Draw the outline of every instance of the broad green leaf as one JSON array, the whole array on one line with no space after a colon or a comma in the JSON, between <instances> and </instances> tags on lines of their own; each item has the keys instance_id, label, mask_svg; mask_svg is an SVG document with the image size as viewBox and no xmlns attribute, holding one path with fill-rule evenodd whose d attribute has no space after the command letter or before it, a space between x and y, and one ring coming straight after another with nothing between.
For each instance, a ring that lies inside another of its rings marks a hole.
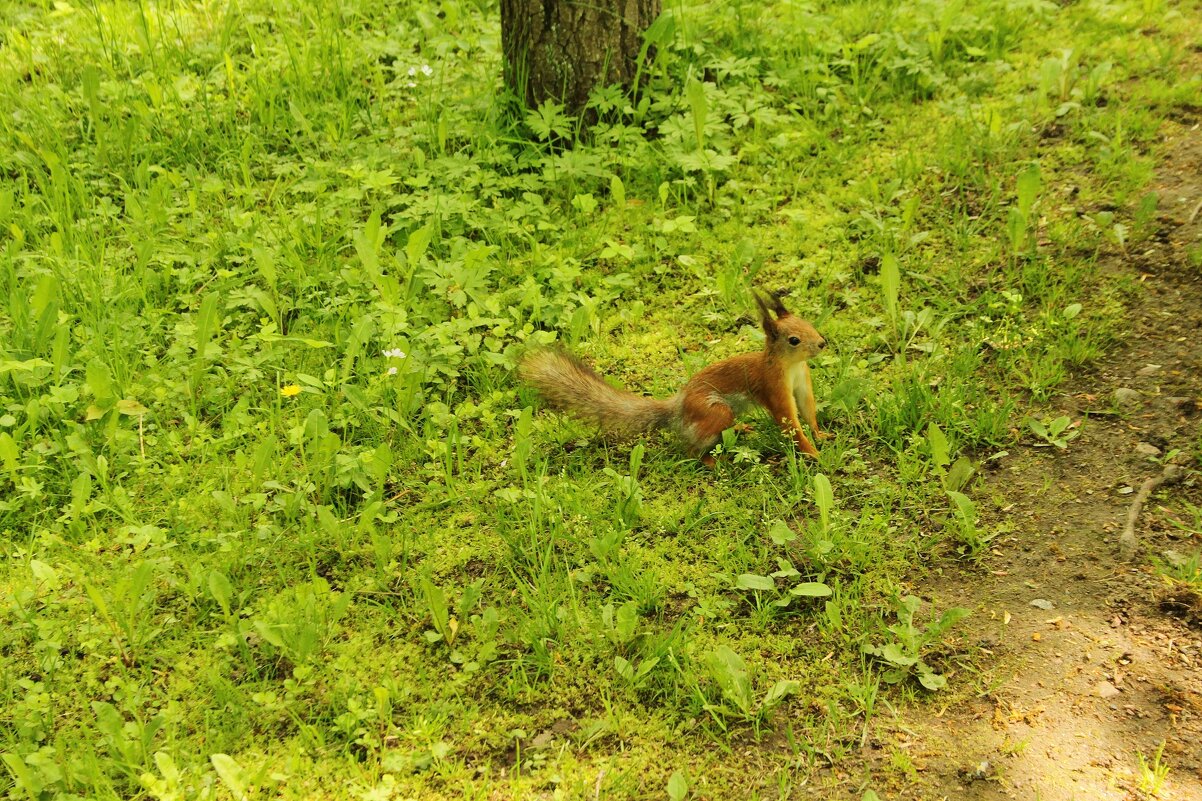
<instances>
[{"instance_id":1,"label":"broad green leaf","mask_svg":"<svg viewBox=\"0 0 1202 801\"><path fill-rule=\"evenodd\" d=\"M785 545L796 539L797 535L784 521L778 520L774 520L771 524L769 530L769 535L772 542L778 545Z\"/></svg>"},{"instance_id":2,"label":"broad green leaf","mask_svg":"<svg viewBox=\"0 0 1202 801\"><path fill-rule=\"evenodd\" d=\"M975 503L967 496L962 493L955 491L949 491L948 495L954 506L957 513L965 520L969 522L975 522L977 518Z\"/></svg>"},{"instance_id":3,"label":"broad green leaf","mask_svg":"<svg viewBox=\"0 0 1202 801\"><path fill-rule=\"evenodd\" d=\"M833 593L832 589L824 583L818 582L807 582L796 585L790 589L790 593L795 596L802 597L830 597Z\"/></svg>"},{"instance_id":4,"label":"broad green leaf","mask_svg":"<svg viewBox=\"0 0 1202 801\"><path fill-rule=\"evenodd\" d=\"M35 579L39 584L52 591L56 589L61 585L56 571L48 563L35 559L30 561L30 569Z\"/></svg>"},{"instance_id":5,"label":"broad green leaf","mask_svg":"<svg viewBox=\"0 0 1202 801\"><path fill-rule=\"evenodd\" d=\"M774 578L793 578L798 577L802 574L789 562L782 558L777 558L778 570L770 574Z\"/></svg>"},{"instance_id":6,"label":"broad green leaf","mask_svg":"<svg viewBox=\"0 0 1202 801\"><path fill-rule=\"evenodd\" d=\"M85 379L86 385L99 406L107 406L114 399L111 373L108 366L98 360L93 360L87 365Z\"/></svg>"},{"instance_id":7,"label":"broad green leaf","mask_svg":"<svg viewBox=\"0 0 1202 801\"><path fill-rule=\"evenodd\" d=\"M1027 221L1023 214L1016 208L1011 207L1008 211L1007 215L1006 230L1011 247L1017 250L1022 246L1026 238L1027 226Z\"/></svg>"},{"instance_id":8,"label":"broad green leaf","mask_svg":"<svg viewBox=\"0 0 1202 801\"><path fill-rule=\"evenodd\" d=\"M423 575L419 580L422 591L435 628L449 643L454 639L449 629L449 612L444 591L427 576Z\"/></svg>"},{"instance_id":9,"label":"broad green leaf","mask_svg":"<svg viewBox=\"0 0 1202 801\"><path fill-rule=\"evenodd\" d=\"M624 185L620 178L616 175L611 178L610 185L610 193L615 206L620 209L626 206L626 197Z\"/></svg>"},{"instance_id":10,"label":"broad green leaf","mask_svg":"<svg viewBox=\"0 0 1202 801\"><path fill-rule=\"evenodd\" d=\"M678 769L673 772L670 777L667 784L667 791L670 801L683 801L687 796L689 788L688 782L683 772Z\"/></svg>"},{"instance_id":11,"label":"broad green leaf","mask_svg":"<svg viewBox=\"0 0 1202 801\"><path fill-rule=\"evenodd\" d=\"M86 593L92 602L100 616L107 621L112 622L112 617L107 604L103 596L95 586L90 583L85 581L83 585Z\"/></svg>"},{"instance_id":12,"label":"broad green leaf","mask_svg":"<svg viewBox=\"0 0 1202 801\"><path fill-rule=\"evenodd\" d=\"M1019 213L1026 219L1030 218L1033 206L1042 184L1040 169L1038 163L1033 163L1028 168L1018 175L1016 183Z\"/></svg>"},{"instance_id":13,"label":"broad green leaf","mask_svg":"<svg viewBox=\"0 0 1202 801\"><path fill-rule=\"evenodd\" d=\"M363 352L367 343L372 339L376 331L376 324L372 315L364 314L359 319L352 331L351 335L345 345L341 367L341 379L344 384L349 382L357 360Z\"/></svg>"},{"instance_id":14,"label":"broad green leaf","mask_svg":"<svg viewBox=\"0 0 1202 801\"><path fill-rule=\"evenodd\" d=\"M653 657L651 658L640 661L638 671L638 677L644 677L648 674L660 663L660 657Z\"/></svg>"},{"instance_id":15,"label":"broad green leaf","mask_svg":"<svg viewBox=\"0 0 1202 801\"><path fill-rule=\"evenodd\" d=\"M154 753L154 761L164 779L173 784L178 782L180 777L179 771L172 758L167 752L159 751Z\"/></svg>"},{"instance_id":16,"label":"broad green leaf","mask_svg":"<svg viewBox=\"0 0 1202 801\"><path fill-rule=\"evenodd\" d=\"M898 260L892 253L886 253L881 260L880 272L883 300L886 312L892 324L896 327L898 316L898 308L900 285L900 272Z\"/></svg>"},{"instance_id":17,"label":"broad green leaf","mask_svg":"<svg viewBox=\"0 0 1202 801\"><path fill-rule=\"evenodd\" d=\"M278 442L274 434L269 434L255 448L252 458L252 470L254 481L256 485L265 478L274 464Z\"/></svg>"},{"instance_id":18,"label":"broad green leaf","mask_svg":"<svg viewBox=\"0 0 1202 801\"><path fill-rule=\"evenodd\" d=\"M918 677L919 681L926 689L934 691L942 689L946 686L947 682L945 677L939 674L928 671L918 671Z\"/></svg>"},{"instance_id":19,"label":"broad green leaf","mask_svg":"<svg viewBox=\"0 0 1202 801\"><path fill-rule=\"evenodd\" d=\"M248 287L246 290L248 294L252 296L260 306L269 319L278 325L281 319L278 307L273 298L266 292L256 287Z\"/></svg>"},{"instance_id":20,"label":"broad green leaf","mask_svg":"<svg viewBox=\"0 0 1202 801\"><path fill-rule=\"evenodd\" d=\"M825 539L815 539L811 546L811 550L818 555L824 555L829 553L834 549L835 545L833 541Z\"/></svg>"},{"instance_id":21,"label":"broad green leaf","mask_svg":"<svg viewBox=\"0 0 1202 801\"><path fill-rule=\"evenodd\" d=\"M217 753L210 756L210 760L221 781L238 801L245 798L245 785L243 768L231 757L224 754Z\"/></svg>"},{"instance_id":22,"label":"broad green leaf","mask_svg":"<svg viewBox=\"0 0 1202 801\"><path fill-rule=\"evenodd\" d=\"M43 782L39 779L35 779L32 773L21 757L14 753L4 752L0 756L12 775L15 785L23 790L31 801L38 801L43 797L42 790Z\"/></svg>"},{"instance_id":23,"label":"broad green leaf","mask_svg":"<svg viewBox=\"0 0 1202 801\"><path fill-rule=\"evenodd\" d=\"M580 212L583 216L589 216L593 215L597 208L598 204L596 197L591 193L578 193L572 198L571 205Z\"/></svg>"},{"instance_id":24,"label":"broad green leaf","mask_svg":"<svg viewBox=\"0 0 1202 801\"><path fill-rule=\"evenodd\" d=\"M115 742L119 742L123 739L122 732L124 721L121 715L113 705L107 702L93 701L91 705L96 715L97 728Z\"/></svg>"},{"instance_id":25,"label":"broad green leaf","mask_svg":"<svg viewBox=\"0 0 1202 801\"><path fill-rule=\"evenodd\" d=\"M370 276L377 278L380 272L379 253L379 243L372 233L371 229L373 219L377 229L379 224L379 216L378 212L373 212L364 229L354 232L351 239L363 270Z\"/></svg>"},{"instance_id":26,"label":"broad green leaf","mask_svg":"<svg viewBox=\"0 0 1202 801\"><path fill-rule=\"evenodd\" d=\"M840 607L838 603L834 601L827 601L825 604L825 611L828 624L833 630L838 631L842 629L842 619Z\"/></svg>"},{"instance_id":27,"label":"broad green leaf","mask_svg":"<svg viewBox=\"0 0 1202 801\"><path fill-rule=\"evenodd\" d=\"M48 310L57 310L57 301L59 294L59 281L53 274L44 274L39 281L30 303L33 313L39 318Z\"/></svg>"},{"instance_id":28,"label":"broad green leaf","mask_svg":"<svg viewBox=\"0 0 1202 801\"><path fill-rule=\"evenodd\" d=\"M278 277L278 273L275 264L275 253L271 250L265 247L259 246L252 247L255 265L269 288L275 292Z\"/></svg>"},{"instance_id":29,"label":"broad green leaf","mask_svg":"<svg viewBox=\"0 0 1202 801\"><path fill-rule=\"evenodd\" d=\"M856 42L851 45L851 50L854 52L862 51L875 44L881 39L881 35L877 33L869 33L859 38Z\"/></svg>"},{"instance_id":30,"label":"broad green leaf","mask_svg":"<svg viewBox=\"0 0 1202 801\"><path fill-rule=\"evenodd\" d=\"M26 360L12 360L10 359L0 360L0 376L10 373L21 373L32 372L40 368L52 367L52 363L40 358L35 358Z\"/></svg>"},{"instance_id":31,"label":"broad green leaf","mask_svg":"<svg viewBox=\"0 0 1202 801\"><path fill-rule=\"evenodd\" d=\"M432 241L435 230L433 220L425 225L411 232L407 240L405 249L406 261L409 269L413 270L420 261Z\"/></svg>"},{"instance_id":32,"label":"broad green leaf","mask_svg":"<svg viewBox=\"0 0 1202 801\"><path fill-rule=\"evenodd\" d=\"M467 619L478 603L483 593L483 580L481 579L465 587L461 595L459 604L456 608L457 615L461 619Z\"/></svg>"},{"instance_id":33,"label":"broad green leaf","mask_svg":"<svg viewBox=\"0 0 1202 801\"><path fill-rule=\"evenodd\" d=\"M761 706L766 709L770 709L778 704L790 695L796 694L800 687L799 682L792 680L779 680L768 692L762 702Z\"/></svg>"},{"instance_id":34,"label":"broad green leaf","mask_svg":"<svg viewBox=\"0 0 1202 801\"><path fill-rule=\"evenodd\" d=\"M211 593L222 609L223 613L228 617L231 612L232 586L227 576L222 572L218 570L214 570L209 573L208 580L208 585Z\"/></svg>"},{"instance_id":35,"label":"broad green leaf","mask_svg":"<svg viewBox=\"0 0 1202 801\"><path fill-rule=\"evenodd\" d=\"M115 406L116 410L121 414L138 417L145 415L149 410L143 405L135 399L129 398L118 400Z\"/></svg>"},{"instance_id":36,"label":"broad green leaf","mask_svg":"<svg viewBox=\"0 0 1202 801\"><path fill-rule=\"evenodd\" d=\"M260 620L255 620L253 625L257 633L267 642L276 648L285 649L285 641L277 629L277 627Z\"/></svg>"},{"instance_id":37,"label":"broad green leaf","mask_svg":"<svg viewBox=\"0 0 1202 801\"><path fill-rule=\"evenodd\" d=\"M775 588L775 582L771 577L754 574L742 574L736 578L736 587L740 589L763 591L769 591Z\"/></svg>"},{"instance_id":38,"label":"broad green leaf","mask_svg":"<svg viewBox=\"0 0 1202 801\"><path fill-rule=\"evenodd\" d=\"M745 664L741 657L725 645L721 645L709 655L708 660L711 675L721 690L724 698L734 704L740 712L746 715L751 711L752 699L751 685Z\"/></svg>"},{"instance_id":39,"label":"broad green leaf","mask_svg":"<svg viewBox=\"0 0 1202 801\"><path fill-rule=\"evenodd\" d=\"M615 630L621 642L628 642L633 638L639 621L638 603L634 601L628 601L620 606L616 612L614 623Z\"/></svg>"},{"instance_id":40,"label":"broad green leaf","mask_svg":"<svg viewBox=\"0 0 1202 801\"><path fill-rule=\"evenodd\" d=\"M932 456L932 463L938 472L942 472L950 462L949 445L946 437L939 426L932 421L928 426L927 437Z\"/></svg>"},{"instance_id":41,"label":"broad green leaf","mask_svg":"<svg viewBox=\"0 0 1202 801\"><path fill-rule=\"evenodd\" d=\"M895 643L889 643L880 649L881 656L891 663L900 666L909 666L913 665L918 661L917 658L903 653L899 645Z\"/></svg>"},{"instance_id":42,"label":"broad green leaf","mask_svg":"<svg viewBox=\"0 0 1202 801\"><path fill-rule=\"evenodd\" d=\"M85 506L92 496L92 482L90 474L86 472L80 472L71 483L71 514L74 519L78 520L85 510Z\"/></svg>"},{"instance_id":43,"label":"broad green leaf","mask_svg":"<svg viewBox=\"0 0 1202 801\"><path fill-rule=\"evenodd\" d=\"M387 443L381 442L372 453L371 459L368 466L373 480L378 488L382 487L388 476L393 463L393 454Z\"/></svg>"},{"instance_id":44,"label":"broad green leaf","mask_svg":"<svg viewBox=\"0 0 1202 801\"><path fill-rule=\"evenodd\" d=\"M218 306L221 298L216 291L209 293L202 302L196 317L195 347L198 360L204 361L207 346L217 329L219 324Z\"/></svg>"},{"instance_id":45,"label":"broad green leaf","mask_svg":"<svg viewBox=\"0 0 1202 801\"><path fill-rule=\"evenodd\" d=\"M819 473L813 477L813 485L815 497L815 502L819 510L823 532L829 531L830 517L834 505L833 492L829 479L823 474Z\"/></svg>"},{"instance_id":46,"label":"broad green leaf","mask_svg":"<svg viewBox=\"0 0 1202 801\"><path fill-rule=\"evenodd\" d=\"M18 465L19 450L13 437L8 432L0 432L0 463L2 463L5 469L15 481Z\"/></svg>"},{"instance_id":47,"label":"broad green leaf","mask_svg":"<svg viewBox=\"0 0 1202 801\"><path fill-rule=\"evenodd\" d=\"M960 490L967 484L975 470L975 468L971 460L966 457L959 457L952 465L944 479L944 485L947 490Z\"/></svg>"},{"instance_id":48,"label":"broad green leaf","mask_svg":"<svg viewBox=\"0 0 1202 801\"><path fill-rule=\"evenodd\" d=\"M967 608L955 607L945 611L936 622L931 625L927 632L928 637L932 638L939 637L954 625L960 621L968 617L972 613Z\"/></svg>"}]
</instances>

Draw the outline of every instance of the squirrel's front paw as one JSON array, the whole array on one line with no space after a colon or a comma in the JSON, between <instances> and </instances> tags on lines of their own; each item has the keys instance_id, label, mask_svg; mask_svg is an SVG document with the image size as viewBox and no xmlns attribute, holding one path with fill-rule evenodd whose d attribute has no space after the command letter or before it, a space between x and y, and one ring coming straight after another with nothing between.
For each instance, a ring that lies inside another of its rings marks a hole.
<instances>
[{"instance_id":1,"label":"squirrel's front paw","mask_svg":"<svg viewBox=\"0 0 1202 801\"><path fill-rule=\"evenodd\" d=\"M819 431L815 430L814 433L815 438L819 440L829 440L833 438L833 435L827 432L823 431Z\"/></svg>"}]
</instances>

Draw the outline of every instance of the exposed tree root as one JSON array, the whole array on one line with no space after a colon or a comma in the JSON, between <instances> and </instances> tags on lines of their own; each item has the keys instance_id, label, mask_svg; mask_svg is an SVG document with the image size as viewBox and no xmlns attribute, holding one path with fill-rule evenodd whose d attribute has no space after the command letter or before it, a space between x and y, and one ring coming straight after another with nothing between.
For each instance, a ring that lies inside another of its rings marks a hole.
<instances>
[{"instance_id":1,"label":"exposed tree root","mask_svg":"<svg viewBox=\"0 0 1202 801\"><path fill-rule=\"evenodd\" d=\"M1133 557L1138 545L1135 529L1139 516L1146 501L1156 489L1165 484L1173 484L1180 480L1185 474L1184 468L1175 464L1170 464L1165 466L1160 476L1150 478L1144 481L1129 507L1125 526L1119 537L1120 550L1125 558Z\"/></svg>"}]
</instances>

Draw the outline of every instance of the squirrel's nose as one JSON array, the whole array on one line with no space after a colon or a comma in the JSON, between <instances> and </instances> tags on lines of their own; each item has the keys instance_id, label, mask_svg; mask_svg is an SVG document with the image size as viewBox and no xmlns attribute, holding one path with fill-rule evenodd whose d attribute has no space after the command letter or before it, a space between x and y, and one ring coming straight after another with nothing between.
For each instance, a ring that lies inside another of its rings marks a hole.
<instances>
[{"instance_id":1,"label":"squirrel's nose","mask_svg":"<svg viewBox=\"0 0 1202 801\"><path fill-rule=\"evenodd\" d=\"M820 339L818 343L818 347L820 350L825 348L827 344L826 340L824 339Z\"/></svg>"}]
</instances>

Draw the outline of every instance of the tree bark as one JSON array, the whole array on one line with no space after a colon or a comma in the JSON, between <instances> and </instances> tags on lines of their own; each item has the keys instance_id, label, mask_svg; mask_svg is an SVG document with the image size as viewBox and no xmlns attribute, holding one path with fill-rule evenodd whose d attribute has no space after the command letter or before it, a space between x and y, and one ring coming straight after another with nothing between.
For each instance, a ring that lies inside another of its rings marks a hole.
<instances>
[{"instance_id":1,"label":"tree bark","mask_svg":"<svg viewBox=\"0 0 1202 801\"><path fill-rule=\"evenodd\" d=\"M643 32L660 13L661 0L501 0L501 20L505 83L530 109L547 100L562 102L570 113L579 112L586 104L590 91L597 86L615 84L630 87L637 72Z\"/></svg>"}]
</instances>

